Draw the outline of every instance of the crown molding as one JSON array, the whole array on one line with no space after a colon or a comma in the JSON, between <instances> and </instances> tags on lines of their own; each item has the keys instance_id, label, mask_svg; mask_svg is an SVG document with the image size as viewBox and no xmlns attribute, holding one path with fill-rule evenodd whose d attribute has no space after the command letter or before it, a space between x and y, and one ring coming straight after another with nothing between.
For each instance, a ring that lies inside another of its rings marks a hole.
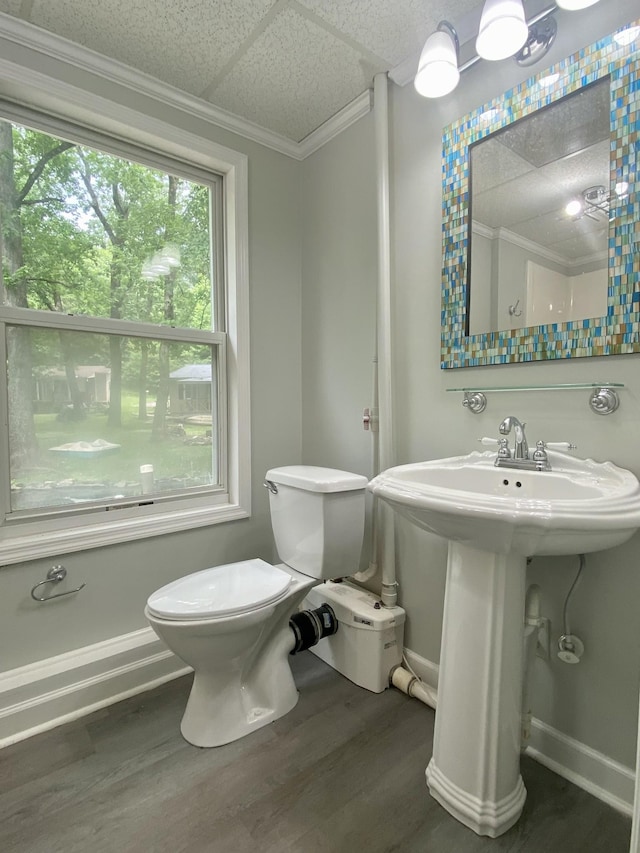
<instances>
[{"instance_id":1,"label":"crown molding","mask_svg":"<svg viewBox=\"0 0 640 853\"><path fill-rule=\"evenodd\" d=\"M300 159L304 159L319 149L346 129L371 111L373 103L373 91L368 89L357 97L305 138L299 143Z\"/></svg>"},{"instance_id":2,"label":"crown molding","mask_svg":"<svg viewBox=\"0 0 640 853\"><path fill-rule=\"evenodd\" d=\"M0 12L0 37L22 47L33 51L85 73L90 73L123 87L136 94L148 97L167 106L181 111L296 160L303 160L371 110L371 95L367 90L299 143L170 85L127 65L18 18Z\"/></svg>"},{"instance_id":3,"label":"crown molding","mask_svg":"<svg viewBox=\"0 0 640 853\"><path fill-rule=\"evenodd\" d=\"M574 260L570 260L559 253L542 245L528 239L503 227L498 227L494 232L498 238L524 249L538 254L542 257L563 266L568 270L577 269L586 264L606 260L609 252L605 251L596 253Z\"/></svg>"},{"instance_id":4,"label":"crown molding","mask_svg":"<svg viewBox=\"0 0 640 853\"><path fill-rule=\"evenodd\" d=\"M569 270L578 269L586 264L605 261L609 258L607 251L594 253L576 260L570 260L555 251L515 233L503 227L493 228L473 219L472 224L472 233L476 234L491 240L499 239L540 256Z\"/></svg>"}]
</instances>

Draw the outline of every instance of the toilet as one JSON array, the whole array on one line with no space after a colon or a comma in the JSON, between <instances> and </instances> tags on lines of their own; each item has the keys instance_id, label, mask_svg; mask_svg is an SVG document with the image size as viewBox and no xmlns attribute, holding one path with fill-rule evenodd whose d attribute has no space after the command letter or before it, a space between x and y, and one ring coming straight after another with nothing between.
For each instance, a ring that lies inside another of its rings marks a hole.
<instances>
[{"instance_id":1,"label":"toilet","mask_svg":"<svg viewBox=\"0 0 640 853\"><path fill-rule=\"evenodd\" d=\"M269 495L272 528L280 563L272 565L259 558L214 567L182 577L151 594L144 613L154 631L177 656L194 669L194 681L180 727L185 740L199 747L215 747L236 740L290 712L299 698L289 663L289 655L296 647L296 633L288 624L309 590L323 580L353 575L358 570L364 532L366 477L339 470L312 466L289 466L268 470L265 480Z\"/></svg>"}]
</instances>

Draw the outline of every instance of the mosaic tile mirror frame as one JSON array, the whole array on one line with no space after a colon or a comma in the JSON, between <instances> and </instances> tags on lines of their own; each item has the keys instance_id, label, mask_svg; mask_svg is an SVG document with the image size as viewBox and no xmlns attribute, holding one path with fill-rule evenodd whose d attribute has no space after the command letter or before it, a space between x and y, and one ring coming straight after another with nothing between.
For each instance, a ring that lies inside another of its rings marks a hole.
<instances>
[{"instance_id":1,"label":"mosaic tile mirror frame","mask_svg":"<svg viewBox=\"0 0 640 853\"><path fill-rule=\"evenodd\" d=\"M441 368L451 368L640 352L640 200L637 170L640 153L640 58L636 42L622 47L611 35L572 55L455 122L445 129L443 143L443 258L441 320ZM612 190L622 180L629 182L628 196L616 202L615 217L609 224L607 314L603 316L582 320L468 335L469 165L469 148L475 142L606 76L610 76L610 186ZM538 84L540 79L556 73L560 75L552 91Z\"/></svg>"}]
</instances>

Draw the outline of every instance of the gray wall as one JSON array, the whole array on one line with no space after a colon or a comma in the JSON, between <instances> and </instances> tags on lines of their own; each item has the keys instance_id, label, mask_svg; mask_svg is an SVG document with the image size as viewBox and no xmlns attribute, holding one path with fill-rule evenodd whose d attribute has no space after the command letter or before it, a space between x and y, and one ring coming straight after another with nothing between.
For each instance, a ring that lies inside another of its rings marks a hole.
<instances>
[{"instance_id":1,"label":"gray wall","mask_svg":"<svg viewBox=\"0 0 640 853\"><path fill-rule=\"evenodd\" d=\"M499 421L510 412L527 422L529 439L570 440L579 445L579 456L609 459L640 474L638 441L640 414L640 374L637 355L445 371L439 367L441 236L441 135L444 126L529 76L509 60L494 65L486 62L465 74L457 91L438 103L419 98L412 86L390 88L395 408L398 463L464 453L477 448L476 438L496 435ZM330 329L324 324L342 322L342 312L359 303L362 318L373 317L375 292L368 274L376 243L371 191L362 192L363 185L375 179L373 125L367 119L303 163L305 193L303 199L303 460L362 468L363 446L354 437L359 409L371 395L367 372L354 369L370 358L369 338L359 329L349 336L346 354L327 351ZM534 669L534 716L631 768L634 764L637 725L639 648L637 611L640 605L640 536L636 535L627 545L588 557L587 568L573 596L570 611L572 628L585 642L586 652L579 666L537 660ZM397 521L397 554L400 603L407 609L406 646L423 657L438 663L447 544L402 521ZM625 382L620 411L611 417L597 417L587 407L587 391L492 394L485 412L476 417L461 406L461 395L446 392L452 386L552 384L601 380ZM547 65L629 21L626 0L612 0L582 14L558 13L560 32ZM537 558L530 568L529 581L541 585L543 613L551 619L554 642L561 633L562 607L578 566L577 558ZM348 289L335 287L344 270L350 270ZM316 415L321 408L322 423L341 428L317 431ZM344 199L351 199L348 212L343 212ZM321 328L308 333L320 317Z\"/></svg>"},{"instance_id":2,"label":"gray wall","mask_svg":"<svg viewBox=\"0 0 640 853\"><path fill-rule=\"evenodd\" d=\"M3 54L73 81L77 85L120 103L135 101L135 108L191 132L249 155L249 182L252 449L253 514L250 519L68 555L54 555L49 559L0 568L0 670L7 670L147 626L142 609L150 592L178 576L214 565L255 556L272 559L273 551L266 492L262 485L264 472L271 466L301 462L301 397L299 164L289 158L139 96L134 98L107 81L98 79L4 43ZM44 577L52 563L64 563L71 582L87 582L81 594L40 606L30 599L29 589Z\"/></svg>"}]
</instances>

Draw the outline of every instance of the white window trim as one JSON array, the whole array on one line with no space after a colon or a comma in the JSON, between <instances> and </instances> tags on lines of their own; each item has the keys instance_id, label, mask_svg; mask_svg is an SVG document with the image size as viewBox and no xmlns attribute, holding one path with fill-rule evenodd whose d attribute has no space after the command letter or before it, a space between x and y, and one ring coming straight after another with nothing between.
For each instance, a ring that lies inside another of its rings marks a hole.
<instances>
[{"instance_id":1,"label":"white window trim","mask_svg":"<svg viewBox=\"0 0 640 853\"><path fill-rule=\"evenodd\" d=\"M5 526L0 532L0 564L10 564L109 545L249 517L251 510L251 445L250 422L248 212L248 159L246 155L104 97L99 97L51 74L23 64L24 53L10 51L17 59L0 58L0 95L18 103L29 104L53 115L194 164L223 177L224 254L226 263L227 419L221 426L227 433L228 498L223 502L211 495L205 504L201 499L168 505L166 511L153 507L136 507L111 514L108 520L91 515L76 526L52 519Z\"/></svg>"}]
</instances>

